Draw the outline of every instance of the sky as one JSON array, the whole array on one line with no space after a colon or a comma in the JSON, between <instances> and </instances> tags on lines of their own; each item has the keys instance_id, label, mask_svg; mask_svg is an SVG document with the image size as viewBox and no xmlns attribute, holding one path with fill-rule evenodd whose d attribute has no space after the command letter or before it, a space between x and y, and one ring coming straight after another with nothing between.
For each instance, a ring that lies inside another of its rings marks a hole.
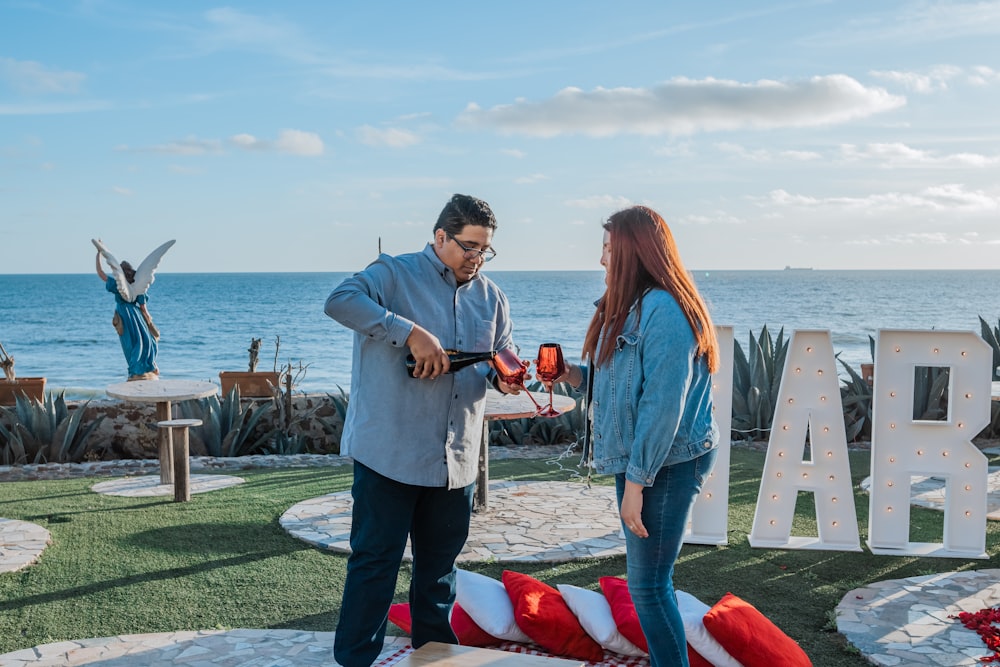
<instances>
[{"instance_id":1,"label":"sky","mask_svg":"<svg viewBox=\"0 0 1000 667\"><path fill-rule=\"evenodd\" d=\"M84 273L94 271L93 238L100 238L117 257L136 263L169 238L177 241L159 265L168 272L356 271L382 252L396 254L423 249L442 206L456 192L489 201L498 219L491 270L598 270L603 223L614 211L637 203L653 207L668 220L686 266L693 270L812 268L821 269L1000 269L1000 1L591 1L420 2L334 1L260 2L0 0L0 273Z\"/></svg>"}]
</instances>

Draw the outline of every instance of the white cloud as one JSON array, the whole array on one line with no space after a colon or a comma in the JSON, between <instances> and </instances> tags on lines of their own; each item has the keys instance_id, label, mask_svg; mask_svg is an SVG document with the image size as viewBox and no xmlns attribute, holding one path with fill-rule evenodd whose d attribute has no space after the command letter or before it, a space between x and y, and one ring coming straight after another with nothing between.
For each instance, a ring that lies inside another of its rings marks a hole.
<instances>
[{"instance_id":1,"label":"white cloud","mask_svg":"<svg viewBox=\"0 0 1000 667\"><path fill-rule=\"evenodd\" d=\"M931 68L925 73L902 71L872 71L871 75L877 78L895 83L915 92L925 94L947 89L949 81L956 79L962 74L961 68L949 65L938 65Z\"/></svg>"},{"instance_id":2,"label":"white cloud","mask_svg":"<svg viewBox=\"0 0 1000 667\"><path fill-rule=\"evenodd\" d=\"M872 160L882 162L883 167L959 167L963 168L974 167L987 167L1000 164L1000 156L990 156L973 153L958 153L940 155L898 143L871 143L862 148L847 143L840 147L841 156L847 160Z\"/></svg>"},{"instance_id":3,"label":"white cloud","mask_svg":"<svg viewBox=\"0 0 1000 667\"><path fill-rule=\"evenodd\" d=\"M694 157L696 153L690 141L671 141L670 143L653 149L653 154L658 156L667 157Z\"/></svg>"},{"instance_id":4,"label":"white cloud","mask_svg":"<svg viewBox=\"0 0 1000 667\"><path fill-rule=\"evenodd\" d=\"M121 196L132 196L133 192L131 189L120 186L112 186L111 190L114 193Z\"/></svg>"},{"instance_id":5,"label":"white cloud","mask_svg":"<svg viewBox=\"0 0 1000 667\"><path fill-rule=\"evenodd\" d=\"M222 142L218 140L208 139L199 139L195 136L184 139L155 145L145 148L132 148L126 145L117 146L115 150L122 151L150 152L177 155L197 155L221 153L223 149Z\"/></svg>"},{"instance_id":6,"label":"white cloud","mask_svg":"<svg viewBox=\"0 0 1000 667\"><path fill-rule=\"evenodd\" d=\"M770 160L772 156L770 152L764 149L750 150L741 145L725 142L721 142L714 145L718 150L725 153L753 161L764 162Z\"/></svg>"},{"instance_id":7,"label":"white cloud","mask_svg":"<svg viewBox=\"0 0 1000 667\"><path fill-rule=\"evenodd\" d=\"M231 136L229 142L239 147L249 150L263 147L263 142L252 135L244 133Z\"/></svg>"},{"instance_id":8,"label":"white cloud","mask_svg":"<svg viewBox=\"0 0 1000 667\"><path fill-rule=\"evenodd\" d=\"M757 149L751 150L741 145L727 142L722 142L714 144L718 150L745 159L758 162L771 162L776 160L795 161L808 161L822 159L822 154L812 151L789 150L776 152L765 149Z\"/></svg>"},{"instance_id":9,"label":"white cloud","mask_svg":"<svg viewBox=\"0 0 1000 667\"><path fill-rule=\"evenodd\" d=\"M716 211L708 215L689 215L681 216L677 222L683 225L715 225L724 224L728 225L739 224L745 224L746 220L722 211Z\"/></svg>"},{"instance_id":10,"label":"white cloud","mask_svg":"<svg viewBox=\"0 0 1000 667\"><path fill-rule=\"evenodd\" d=\"M249 134L243 133L230 137L229 142L236 147L246 150L283 153L302 156L315 156L322 155L324 151L324 143L317 133L286 129L280 131L277 140L273 141L259 139Z\"/></svg>"},{"instance_id":11,"label":"white cloud","mask_svg":"<svg viewBox=\"0 0 1000 667\"><path fill-rule=\"evenodd\" d=\"M282 153L303 156L315 156L324 154L324 143L318 134L297 130L285 129L280 131L275 141L260 139L248 133L234 134L226 142L216 139L202 139L191 137L146 147L134 148L124 144L115 148L119 151L148 152L188 156L225 153L226 144L239 150Z\"/></svg>"},{"instance_id":12,"label":"white cloud","mask_svg":"<svg viewBox=\"0 0 1000 667\"><path fill-rule=\"evenodd\" d=\"M784 158L797 161L810 161L820 159L823 157L820 153L812 151L806 151L788 150L779 152L778 155Z\"/></svg>"},{"instance_id":13,"label":"white cloud","mask_svg":"<svg viewBox=\"0 0 1000 667\"><path fill-rule=\"evenodd\" d=\"M297 26L277 16L262 17L250 14L228 7L209 9L204 15L206 20L211 25L210 30L198 35L199 45L207 51L242 50L275 54L293 61L308 64L320 64L321 58L317 56L318 50Z\"/></svg>"},{"instance_id":14,"label":"white cloud","mask_svg":"<svg viewBox=\"0 0 1000 667\"><path fill-rule=\"evenodd\" d=\"M526 153L520 150L516 149L500 149L500 153L507 156L516 158L521 159L526 157Z\"/></svg>"},{"instance_id":15,"label":"white cloud","mask_svg":"<svg viewBox=\"0 0 1000 667\"><path fill-rule=\"evenodd\" d=\"M969 240L963 235L955 235L944 232L914 232L902 234L893 234L875 237L848 239L844 241L847 245L880 246L905 246L928 245L936 246L949 245L969 245Z\"/></svg>"},{"instance_id":16,"label":"white cloud","mask_svg":"<svg viewBox=\"0 0 1000 667\"><path fill-rule=\"evenodd\" d=\"M969 2L940 1L915 3L909 6L915 7L913 11L895 19L889 32L894 36L905 37L916 41L949 39L962 36L1000 34L1000 3L996 0Z\"/></svg>"},{"instance_id":17,"label":"white cloud","mask_svg":"<svg viewBox=\"0 0 1000 667\"><path fill-rule=\"evenodd\" d=\"M986 65L980 65L964 68L951 65L938 65L932 67L925 73L905 71L871 71L871 75L877 78L895 83L915 92L926 94L944 90L948 88L949 82L957 80L975 86L984 86L1000 84L1000 72Z\"/></svg>"},{"instance_id":18,"label":"white cloud","mask_svg":"<svg viewBox=\"0 0 1000 667\"><path fill-rule=\"evenodd\" d=\"M303 156L315 156L324 154L324 143L318 134L304 131L289 129L285 129L280 131L274 148L279 152Z\"/></svg>"},{"instance_id":19,"label":"white cloud","mask_svg":"<svg viewBox=\"0 0 1000 667\"><path fill-rule=\"evenodd\" d=\"M969 83L974 85L983 86L996 84L1000 84L1000 71L995 70L987 66L976 66L971 68L971 72L968 76Z\"/></svg>"},{"instance_id":20,"label":"white cloud","mask_svg":"<svg viewBox=\"0 0 1000 667\"><path fill-rule=\"evenodd\" d=\"M980 190L972 191L966 190L962 184L945 184L926 188L914 193L900 192L878 193L860 197L827 197L823 198L793 194L781 189L774 190L765 198L765 202L773 205L789 207L839 209L866 212L895 211L910 209L917 209L947 212L980 213L996 211L1000 210L1000 196L987 193Z\"/></svg>"},{"instance_id":21,"label":"white cloud","mask_svg":"<svg viewBox=\"0 0 1000 667\"><path fill-rule=\"evenodd\" d=\"M35 61L20 61L9 58L0 58L0 81L5 81L14 89L25 94L51 94L76 93L86 78L84 74L72 71L51 69Z\"/></svg>"},{"instance_id":22,"label":"white cloud","mask_svg":"<svg viewBox=\"0 0 1000 667\"><path fill-rule=\"evenodd\" d=\"M0 104L0 116L43 115L50 115L84 113L105 110L111 108L111 103L94 99L93 101L82 101L52 104L35 103L31 104Z\"/></svg>"},{"instance_id":23,"label":"white cloud","mask_svg":"<svg viewBox=\"0 0 1000 667\"><path fill-rule=\"evenodd\" d=\"M520 177L516 178L514 182L517 184L532 184L547 180L549 177L540 173L536 173L528 176Z\"/></svg>"},{"instance_id":24,"label":"white cloud","mask_svg":"<svg viewBox=\"0 0 1000 667\"><path fill-rule=\"evenodd\" d=\"M420 142L420 137L416 134L407 130L396 128L387 128L381 129L373 127L369 125L365 125L357 129L357 134L360 141L366 145L375 146L384 146L392 148L405 148L416 144Z\"/></svg>"},{"instance_id":25,"label":"white cloud","mask_svg":"<svg viewBox=\"0 0 1000 667\"><path fill-rule=\"evenodd\" d=\"M595 195L580 199L567 200L565 204L570 207L590 209L603 209L620 210L634 205L628 198L620 196L604 195Z\"/></svg>"},{"instance_id":26,"label":"white cloud","mask_svg":"<svg viewBox=\"0 0 1000 667\"><path fill-rule=\"evenodd\" d=\"M701 131L721 131L748 128L758 129L819 126L845 122L898 108L905 104L905 98L893 95L881 88L865 86L845 75L831 75L790 82L763 80L752 83L713 79L696 80L678 78L650 88L598 88L589 92L576 88L563 89L547 100L537 102L519 101L485 110L471 103L458 118L459 125L471 128L493 128L503 133L547 137L569 134L582 134L595 137L607 137L625 133L642 135L689 134Z\"/></svg>"}]
</instances>

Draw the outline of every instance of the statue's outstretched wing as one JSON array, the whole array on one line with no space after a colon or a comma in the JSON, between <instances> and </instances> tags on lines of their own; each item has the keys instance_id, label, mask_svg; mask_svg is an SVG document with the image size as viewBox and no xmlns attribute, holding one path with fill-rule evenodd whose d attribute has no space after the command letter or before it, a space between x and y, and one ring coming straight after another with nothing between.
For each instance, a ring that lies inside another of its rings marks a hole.
<instances>
[{"instance_id":1,"label":"statue's outstretched wing","mask_svg":"<svg viewBox=\"0 0 1000 667\"><path fill-rule=\"evenodd\" d=\"M122 270L120 263L110 252L101 241L92 238L92 242L107 262L115 279L118 291L122 298L129 302L133 302L139 295L144 294L154 280L154 273L163 255L176 241L171 240L156 248L136 269L133 283L129 283Z\"/></svg>"},{"instance_id":2,"label":"statue's outstretched wing","mask_svg":"<svg viewBox=\"0 0 1000 667\"><path fill-rule=\"evenodd\" d=\"M141 294L145 293L154 280L154 273L162 257L168 249L173 246L176 240L170 240L158 247L153 251L140 263L135 272L134 281L130 286L133 294L133 299Z\"/></svg>"},{"instance_id":3,"label":"statue's outstretched wing","mask_svg":"<svg viewBox=\"0 0 1000 667\"><path fill-rule=\"evenodd\" d=\"M120 263L101 241L93 238L92 242L106 261L115 279L119 294L127 301L132 301L131 290L131 286L128 282L121 268Z\"/></svg>"}]
</instances>

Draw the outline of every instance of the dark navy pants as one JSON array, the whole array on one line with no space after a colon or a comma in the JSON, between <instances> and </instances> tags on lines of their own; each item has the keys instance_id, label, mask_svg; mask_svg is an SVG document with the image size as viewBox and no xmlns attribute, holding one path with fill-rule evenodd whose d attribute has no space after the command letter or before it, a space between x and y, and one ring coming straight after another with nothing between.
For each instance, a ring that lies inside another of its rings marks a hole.
<instances>
[{"instance_id":1,"label":"dark navy pants","mask_svg":"<svg viewBox=\"0 0 1000 667\"><path fill-rule=\"evenodd\" d=\"M355 461L352 491L353 507L350 543L352 551L347 563L347 574L334 645L335 659L345 667L369 667L379 655L384 641L389 609L394 597L398 574L407 539L410 539L413 556L412 577L409 595L413 646L418 647L428 642L458 643L448 619L455 597L455 561L467 540L472 508L474 484L458 489L415 486L396 482Z\"/></svg>"}]
</instances>

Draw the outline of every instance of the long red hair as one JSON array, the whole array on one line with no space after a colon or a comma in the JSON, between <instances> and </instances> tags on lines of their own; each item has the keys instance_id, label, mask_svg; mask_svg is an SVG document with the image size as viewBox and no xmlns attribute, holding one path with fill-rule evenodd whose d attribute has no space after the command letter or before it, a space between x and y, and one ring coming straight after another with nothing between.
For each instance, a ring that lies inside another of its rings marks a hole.
<instances>
[{"instance_id":1,"label":"long red hair","mask_svg":"<svg viewBox=\"0 0 1000 667\"><path fill-rule=\"evenodd\" d=\"M625 321L633 304L641 308L641 298L648 289L660 288L670 293L681 307L697 341L697 356L705 356L711 373L716 373L720 364L718 342L708 309L689 274L684 267L669 227L658 213L646 206L636 206L614 213L602 227L609 232L611 248L607 269L607 288L588 327L582 354L594 362L600 340L613 341L622 333ZM605 344L595 362L601 366L609 361L615 349L614 344Z\"/></svg>"}]
</instances>

